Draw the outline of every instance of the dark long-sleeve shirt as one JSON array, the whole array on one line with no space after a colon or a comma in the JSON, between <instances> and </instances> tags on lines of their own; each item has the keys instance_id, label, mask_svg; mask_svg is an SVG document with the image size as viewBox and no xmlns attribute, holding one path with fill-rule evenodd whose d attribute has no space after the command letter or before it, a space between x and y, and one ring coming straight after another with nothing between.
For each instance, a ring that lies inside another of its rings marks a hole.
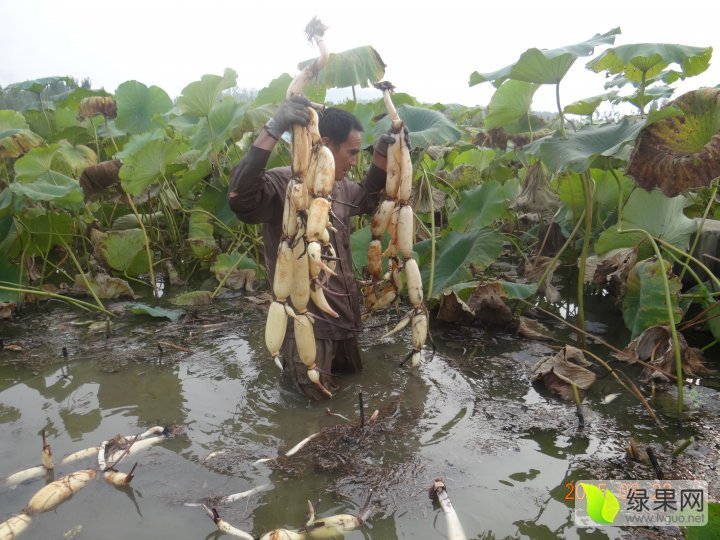
<instances>
[{"instance_id":1,"label":"dark long-sleeve shirt","mask_svg":"<svg viewBox=\"0 0 720 540\"><path fill-rule=\"evenodd\" d=\"M358 287L355 280L350 247L351 217L362 214L372 213L377 205L380 191L385 187L386 172L372 164L363 180L358 183L346 179L336 181L331 195L333 216L331 221L337 232L330 232L330 239L339 258L336 269L337 276L329 279L326 286L331 290L347 296L336 296L326 291L325 295L330 305L341 317L335 319L321 313L310 301L307 309L321 317L314 325L315 337L319 339L346 339L357 336L361 329L360 305ZM283 167L264 170L271 152L252 146L231 174L229 204L239 219L247 223L262 224L265 262L271 281L274 274L278 246L282 235L283 208L287 186L291 178L290 167ZM333 325L322 319L332 319Z\"/></svg>"}]
</instances>

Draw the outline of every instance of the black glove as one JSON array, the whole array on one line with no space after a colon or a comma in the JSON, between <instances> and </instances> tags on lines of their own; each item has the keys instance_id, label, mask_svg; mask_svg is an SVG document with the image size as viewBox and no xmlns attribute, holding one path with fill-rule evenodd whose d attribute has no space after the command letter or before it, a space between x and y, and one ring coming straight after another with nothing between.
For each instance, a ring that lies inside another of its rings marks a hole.
<instances>
[{"instance_id":1,"label":"black glove","mask_svg":"<svg viewBox=\"0 0 720 540\"><path fill-rule=\"evenodd\" d=\"M290 129L292 124L298 124L307 125L310 118L307 108L310 104L309 100L303 96L292 96L284 101L278 108L274 114L266 124L265 128L270 135L278 140L284 132Z\"/></svg>"}]
</instances>

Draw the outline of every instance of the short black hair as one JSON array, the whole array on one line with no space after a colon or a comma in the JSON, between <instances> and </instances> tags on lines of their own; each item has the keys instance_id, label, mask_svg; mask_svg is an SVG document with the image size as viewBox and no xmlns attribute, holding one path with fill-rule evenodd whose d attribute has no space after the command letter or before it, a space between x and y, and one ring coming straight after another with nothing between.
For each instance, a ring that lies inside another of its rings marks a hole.
<instances>
[{"instance_id":1,"label":"short black hair","mask_svg":"<svg viewBox=\"0 0 720 540\"><path fill-rule=\"evenodd\" d=\"M319 123L319 129L321 136L326 137L333 143L338 146L345 142L352 130L363 131L363 127L360 121L351 113L343 109L335 108L331 107L326 109L320 116Z\"/></svg>"}]
</instances>

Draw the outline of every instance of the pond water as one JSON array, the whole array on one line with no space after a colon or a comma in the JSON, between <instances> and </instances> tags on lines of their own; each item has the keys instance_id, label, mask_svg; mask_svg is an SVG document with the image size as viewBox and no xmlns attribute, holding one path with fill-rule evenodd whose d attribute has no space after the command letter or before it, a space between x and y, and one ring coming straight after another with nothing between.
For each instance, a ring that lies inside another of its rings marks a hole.
<instances>
[{"instance_id":1,"label":"pond water","mask_svg":"<svg viewBox=\"0 0 720 540\"><path fill-rule=\"evenodd\" d=\"M52 511L37 515L21 539L186 539L222 537L201 507L185 505L262 486L266 490L217 509L226 521L257 536L276 527L301 528L306 519L307 501L314 501L318 516L357 512L372 487L374 512L365 526L344 536L349 539L446 538L446 523L442 511L427 496L432 480L442 477L468 538L617 538L628 532L615 528L575 529L566 483L583 478L655 478L650 465L627 461L625 449L630 437L655 449L668 473L709 480L711 494L717 497L718 391L700 384L685 391L686 413L676 417L675 387L658 387L652 403L665 429L661 431L640 404L599 368L593 368L601 376L591 388L584 403L585 426L580 429L574 405L556 399L529 381L534 362L555 351L549 345L476 329L436 323L431 326L436 352L416 370L397 367L408 348L408 334L380 341L385 327L368 328L361 337L365 371L343 378L343 387L330 402L309 403L282 378L264 348L264 311L240 296L219 301L180 323L126 314L113 321L109 334L90 330L96 317L57 306L1 323L0 337L23 350L0 350L0 477L40 463L40 430L46 430L56 461L55 477L98 464L93 458L72 466L58 465L62 456L122 434L137 434L154 425L177 425L182 432L123 460L117 468L125 473L137 462L133 483L120 489L98 479ZM308 435L346 422L325 412L328 407L358 423L358 393L362 392L368 415L378 408L386 429L365 440L345 440L344 445L367 445L345 460L336 446L319 449L345 465L336 469L316 466L318 457L303 455L257 464L257 459L279 456ZM47 479L39 478L14 487L0 486L0 516L4 519L21 510ZM598 304L588 312L589 328L608 340L621 342L627 338L607 304ZM669 456L680 440L693 435L699 440L674 461ZM558 340L571 339L561 325L544 320ZM602 404L605 395L621 392L611 404ZM655 530L656 537L679 532ZM593 349L609 361L607 350Z\"/></svg>"}]
</instances>

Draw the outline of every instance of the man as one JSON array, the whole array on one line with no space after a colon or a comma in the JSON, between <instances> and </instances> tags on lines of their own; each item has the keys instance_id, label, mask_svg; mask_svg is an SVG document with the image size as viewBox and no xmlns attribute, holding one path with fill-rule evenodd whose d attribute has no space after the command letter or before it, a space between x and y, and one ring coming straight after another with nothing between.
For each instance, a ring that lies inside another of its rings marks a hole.
<instances>
[{"instance_id":1,"label":"man","mask_svg":"<svg viewBox=\"0 0 720 540\"><path fill-rule=\"evenodd\" d=\"M361 149L361 133L364 128L354 115L341 109L329 108L320 116L319 129L324 144L331 150L335 160L335 184L331 195L334 232L329 233L338 258L335 277L330 277L326 286L330 291L325 295L331 306L340 316L331 321L310 302L309 310L317 316L314 328L317 350L316 362L322 385L332 393L339 387L333 374L361 371L362 367L357 338L361 330L360 302L357 284L355 280L350 248L351 218L356 215L373 212L377 205L380 192L385 188L388 143L395 142L390 133L381 136L374 148L372 164L361 182L355 183L345 177L355 165ZM265 261L269 276L273 276L278 247L282 234L283 207L287 185L291 178L290 166L264 170L272 149L283 133L296 123L307 125L309 121L308 100L301 96L294 96L284 101L262 130L240 163L232 172L229 190L229 205L240 220L249 223L262 223ZM307 369L298 356L290 324L281 352L285 372L289 373L294 383L309 399L321 399L328 397L307 378Z\"/></svg>"}]
</instances>

